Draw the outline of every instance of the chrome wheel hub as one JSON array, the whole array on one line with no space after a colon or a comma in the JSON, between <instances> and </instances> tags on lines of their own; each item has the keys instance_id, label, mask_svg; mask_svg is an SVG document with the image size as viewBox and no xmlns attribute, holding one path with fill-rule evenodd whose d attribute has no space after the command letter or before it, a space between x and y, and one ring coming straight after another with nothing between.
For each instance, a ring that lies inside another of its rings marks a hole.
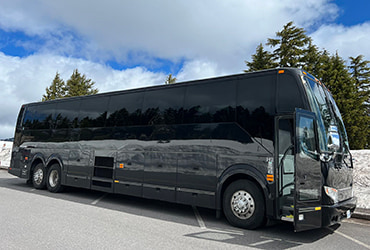
<instances>
[{"instance_id":1,"label":"chrome wheel hub","mask_svg":"<svg viewBox=\"0 0 370 250\"><path fill-rule=\"evenodd\" d=\"M231 208L235 216L236 216L241 219L247 219L251 217L254 212L255 209L255 205L253 197L247 192L244 190L239 190L233 194L231 201Z\"/></svg>"},{"instance_id":2,"label":"chrome wheel hub","mask_svg":"<svg viewBox=\"0 0 370 250\"><path fill-rule=\"evenodd\" d=\"M40 185L42 183L43 177L43 173L42 169L38 169L36 170L38 171L34 172L33 177L34 182L38 185Z\"/></svg>"},{"instance_id":3,"label":"chrome wheel hub","mask_svg":"<svg viewBox=\"0 0 370 250\"><path fill-rule=\"evenodd\" d=\"M58 171L56 170L52 170L49 176L49 183L51 187L55 187L57 184L59 180L59 178Z\"/></svg>"}]
</instances>

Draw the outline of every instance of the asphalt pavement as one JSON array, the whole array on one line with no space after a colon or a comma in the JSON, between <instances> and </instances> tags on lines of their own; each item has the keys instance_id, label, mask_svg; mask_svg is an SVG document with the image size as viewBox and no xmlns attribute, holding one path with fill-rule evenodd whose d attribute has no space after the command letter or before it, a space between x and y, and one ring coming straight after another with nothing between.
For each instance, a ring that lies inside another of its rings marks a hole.
<instances>
[{"instance_id":1,"label":"asphalt pavement","mask_svg":"<svg viewBox=\"0 0 370 250\"><path fill-rule=\"evenodd\" d=\"M38 190L27 184L25 180L10 175L5 171L0 171L0 250L5 249L110 249L114 248L123 249L223 249L313 249L370 249L370 221L351 218L331 227L294 233L292 223L279 223L255 230L245 230L233 227L223 217L216 219L214 210L200 208L164 202L74 188L68 188L62 193L51 193L46 190Z\"/></svg>"}]
</instances>

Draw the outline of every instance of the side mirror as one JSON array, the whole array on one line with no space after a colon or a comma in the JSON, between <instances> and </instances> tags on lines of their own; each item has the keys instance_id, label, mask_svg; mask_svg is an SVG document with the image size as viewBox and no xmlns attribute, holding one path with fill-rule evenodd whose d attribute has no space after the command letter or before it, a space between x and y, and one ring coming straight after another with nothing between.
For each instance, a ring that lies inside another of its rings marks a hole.
<instances>
[{"instance_id":1,"label":"side mirror","mask_svg":"<svg viewBox=\"0 0 370 250\"><path fill-rule=\"evenodd\" d=\"M338 151L340 148L340 140L337 126L333 126L332 124L329 128L328 141L328 149L332 151Z\"/></svg>"}]
</instances>

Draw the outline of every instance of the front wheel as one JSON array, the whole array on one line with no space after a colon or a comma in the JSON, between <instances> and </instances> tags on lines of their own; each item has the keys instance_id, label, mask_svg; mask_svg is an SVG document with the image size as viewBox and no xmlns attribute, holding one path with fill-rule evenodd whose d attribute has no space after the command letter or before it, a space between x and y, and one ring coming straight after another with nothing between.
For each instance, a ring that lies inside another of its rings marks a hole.
<instances>
[{"instance_id":1,"label":"front wheel","mask_svg":"<svg viewBox=\"0 0 370 250\"><path fill-rule=\"evenodd\" d=\"M61 183L61 169L59 165L60 164L53 164L49 169L47 176L46 185L47 183L47 189L51 192L55 193L60 192L63 190L63 187Z\"/></svg>"},{"instance_id":2,"label":"front wheel","mask_svg":"<svg viewBox=\"0 0 370 250\"><path fill-rule=\"evenodd\" d=\"M258 227L262 226L265 220L265 206L264 202L263 195L256 185L252 182L248 180L239 180L230 184L226 189L224 193L223 200L223 207L224 213L227 219L231 225L247 229L254 229Z\"/></svg>"}]
</instances>

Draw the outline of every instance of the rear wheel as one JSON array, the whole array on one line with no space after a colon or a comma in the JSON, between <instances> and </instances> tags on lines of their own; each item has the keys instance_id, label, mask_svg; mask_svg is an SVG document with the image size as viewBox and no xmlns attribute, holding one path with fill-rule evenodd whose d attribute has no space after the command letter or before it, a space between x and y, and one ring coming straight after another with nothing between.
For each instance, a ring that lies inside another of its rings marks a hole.
<instances>
[{"instance_id":1,"label":"rear wheel","mask_svg":"<svg viewBox=\"0 0 370 250\"><path fill-rule=\"evenodd\" d=\"M61 169L59 165L60 164L54 164L49 168L46 181L47 187L48 190L55 193L60 192L63 190L63 187L61 183Z\"/></svg>"},{"instance_id":2,"label":"rear wheel","mask_svg":"<svg viewBox=\"0 0 370 250\"><path fill-rule=\"evenodd\" d=\"M235 226L248 229L254 229L263 225L265 220L265 206L264 202L263 195L256 185L252 182L248 180L239 180L230 184L226 189L224 193L223 200L223 207L224 213L229 223Z\"/></svg>"},{"instance_id":3,"label":"rear wheel","mask_svg":"<svg viewBox=\"0 0 370 250\"><path fill-rule=\"evenodd\" d=\"M35 167L32 174L32 183L34 187L34 188L39 189L44 189L46 184L45 183L46 174L46 170L45 166L41 163L40 163L35 166Z\"/></svg>"}]
</instances>

